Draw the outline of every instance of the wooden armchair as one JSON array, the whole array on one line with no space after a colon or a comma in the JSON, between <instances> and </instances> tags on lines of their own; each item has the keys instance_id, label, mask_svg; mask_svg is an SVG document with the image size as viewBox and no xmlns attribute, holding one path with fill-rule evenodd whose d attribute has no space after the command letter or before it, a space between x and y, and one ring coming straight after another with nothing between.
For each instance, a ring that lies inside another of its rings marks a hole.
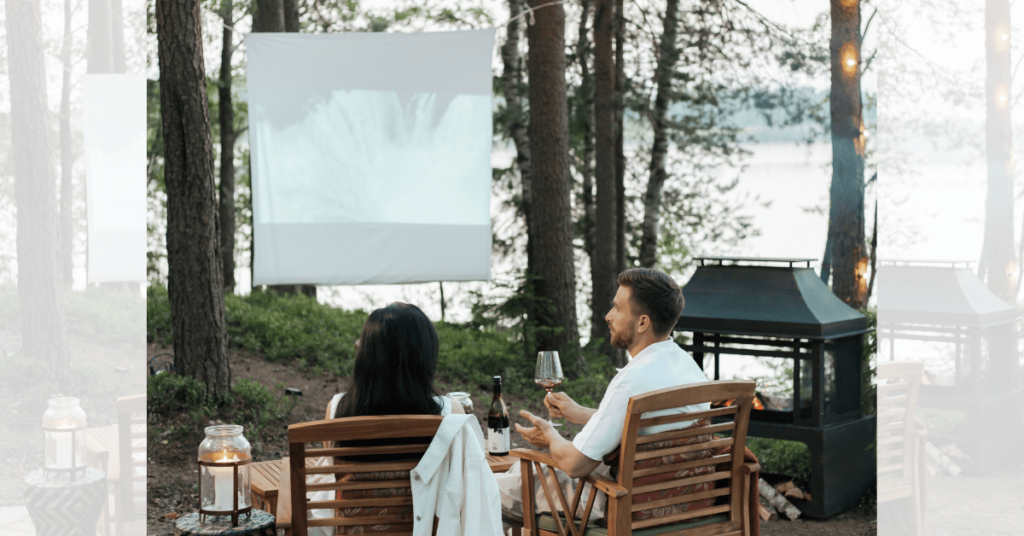
<instances>
[{"instance_id":1,"label":"wooden armchair","mask_svg":"<svg viewBox=\"0 0 1024 536\"><path fill-rule=\"evenodd\" d=\"M632 397L629 404L613 481L593 474L581 479L570 505L556 481L552 487L554 461L547 453L516 448L511 454L520 459L523 481L524 534L569 536L670 534L687 536L726 535L744 536L750 534L749 501L751 473L759 470L758 465L743 462L749 413L756 389L753 381L713 381L666 389ZM607 528L576 521L585 482L592 485L581 520L589 519L598 490L607 495ZM702 411L644 418L644 414L703 403L732 400L734 405ZM552 515L532 515L536 502L534 481L538 478L549 505L553 507ZM640 435L643 429L691 420L699 421L687 428ZM718 455L725 447L732 450ZM730 437L715 437L716 432Z\"/></svg>"},{"instance_id":2,"label":"wooden armchair","mask_svg":"<svg viewBox=\"0 0 1024 536\"><path fill-rule=\"evenodd\" d=\"M277 527L285 530L286 535L307 536L309 527L338 527L339 532L358 527L366 533L386 532L390 535L412 533L414 520L410 473L428 448L444 417L415 415L354 417L289 425L289 454L281 471L279 496L276 507ZM402 454L403 461L385 462L351 462L339 460L335 457ZM356 440L381 440L385 444L365 447L324 448L336 441ZM307 492L334 491L334 500L312 501L307 498ZM307 520L309 510L333 510L333 517ZM322 474L335 475L335 482L311 483L307 479ZM307 458L331 457L332 461L327 465L307 466Z\"/></svg>"},{"instance_id":3,"label":"wooden armchair","mask_svg":"<svg viewBox=\"0 0 1024 536\"><path fill-rule=\"evenodd\" d=\"M918 395L923 376L924 366L922 362L884 362L877 366L877 470L878 478L877 489L880 514L889 509L903 520L910 533L920 536L927 533L924 515L927 453L926 448L927 431L916 415ZM912 511L909 516L902 515L908 509L894 507L893 501L906 500Z\"/></svg>"}]
</instances>

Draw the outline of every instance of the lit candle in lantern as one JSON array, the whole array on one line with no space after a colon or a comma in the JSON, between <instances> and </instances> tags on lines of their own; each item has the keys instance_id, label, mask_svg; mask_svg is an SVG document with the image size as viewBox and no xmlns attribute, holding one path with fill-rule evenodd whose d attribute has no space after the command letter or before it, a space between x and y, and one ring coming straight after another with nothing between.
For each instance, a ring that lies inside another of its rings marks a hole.
<instances>
[{"instance_id":1,"label":"lit candle in lantern","mask_svg":"<svg viewBox=\"0 0 1024 536\"><path fill-rule=\"evenodd\" d=\"M74 459L72 441L75 428L75 424L64 420L59 423L56 427L60 432L54 434L56 460L52 467L58 469L71 469Z\"/></svg>"},{"instance_id":2,"label":"lit candle in lantern","mask_svg":"<svg viewBox=\"0 0 1024 536\"><path fill-rule=\"evenodd\" d=\"M234 478L234 467L210 467L210 471L214 479L214 488L215 494L214 503L209 510L222 511L230 511L234 509L234 499L233 499L235 487ZM228 463L240 461L237 454L232 454L230 458L225 450L221 457L215 461L218 463Z\"/></svg>"}]
</instances>

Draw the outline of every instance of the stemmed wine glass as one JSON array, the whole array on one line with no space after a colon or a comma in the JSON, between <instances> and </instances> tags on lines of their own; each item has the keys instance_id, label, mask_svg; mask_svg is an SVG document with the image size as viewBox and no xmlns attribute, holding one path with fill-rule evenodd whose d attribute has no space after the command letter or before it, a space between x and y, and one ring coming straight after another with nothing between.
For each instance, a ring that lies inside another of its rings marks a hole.
<instances>
[{"instance_id":1,"label":"stemmed wine glass","mask_svg":"<svg viewBox=\"0 0 1024 536\"><path fill-rule=\"evenodd\" d=\"M559 358L558 351L539 351L538 356L535 374L535 382L542 387L550 394L553 388L561 384L564 378ZM560 423L551 422L552 426L561 426ZM550 410L549 411L549 421L551 421Z\"/></svg>"}]
</instances>

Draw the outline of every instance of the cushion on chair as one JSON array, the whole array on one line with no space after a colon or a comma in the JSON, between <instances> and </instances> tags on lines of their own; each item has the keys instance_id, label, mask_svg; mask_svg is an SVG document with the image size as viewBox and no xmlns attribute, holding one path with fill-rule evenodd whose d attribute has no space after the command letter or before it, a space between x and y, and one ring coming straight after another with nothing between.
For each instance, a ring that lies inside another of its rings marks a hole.
<instances>
[{"instance_id":1,"label":"cushion on chair","mask_svg":"<svg viewBox=\"0 0 1024 536\"><path fill-rule=\"evenodd\" d=\"M361 490L340 490L336 492L337 499L342 500L377 498L402 497L412 495L411 486L401 488L384 488ZM413 510L412 506L385 506L381 507L338 508L337 515L343 517L364 517L388 515L406 515L411 516ZM403 532L413 532L413 523L403 524L382 524L349 526L345 527L341 526L337 527L339 536L346 535ZM410 471L384 471L346 474L337 474L336 479L340 482L355 482L393 480L410 480ZM353 462L335 459L335 464L339 465L352 464Z\"/></svg>"},{"instance_id":2,"label":"cushion on chair","mask_svg":"<svg viewBox=\"0 0 1024 536\"><path fill-rule=\"evenodd\" d=\"M636 530L631 531L632 536L652 536L728 521L729 519L727 514L718 514L697 520L668 525ZM547 514L541 514L536 517L536 525L539 529L557 533L556 525L552 516ZM601 527L591 523L586 528L581 536L605 536L609 533L607 527Z\"/></svg>"},{"instance_id":3,"label":"cushion on chair","mask_svg":"<svg viewBox=\"0 0 1024 536\"><path fill-rule=\"evenodd\" d=\"M632 521L638 521L667 516L712 506L716 503L714 497L709 499L640 510L632 513ZM686 486L665 489L633 496L633 504L641 504L693 493L708 491L714 489L716 483L712 481ZM633 471L689 461L710 458L713 454L713 448L635 461ZM676 479L687 478L715 472L714 466L703 466L669 473L654 474L634 479L633 487L649 485ZM677 447L707 442L713 439L710 433L669 440L659 441L638 445L636 449L637 453L660 449ZM707 426L709 423L707 419L702 419L688 427ZM617 466L613 466L612 477L616 478Z\"/></svg>"}]
</instances>

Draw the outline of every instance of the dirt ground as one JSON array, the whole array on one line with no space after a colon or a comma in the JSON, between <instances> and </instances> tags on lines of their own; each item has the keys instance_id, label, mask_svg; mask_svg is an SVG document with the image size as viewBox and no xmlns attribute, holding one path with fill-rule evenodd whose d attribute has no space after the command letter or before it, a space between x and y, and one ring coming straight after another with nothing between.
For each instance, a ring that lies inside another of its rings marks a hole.
<instances>
[{"instance_id":1,"label":"dirt ground","mask_svg":"<svg viewBox=\"0 0 1024 536\"><path fill-rule=\"evenodd\" d=\"M23 480L26 474L42 467L44 438L41 426L42 417L47 407L47 399L58 396L73 396L81 399L81 406L86 413L89 427L102 427L116 423L116 398L123 396L145 393L147 372L141 353L141 343L137 353L123 348L102 346L72 335L68 341L73 371L85 371L86 376L72 376L75 380L62 391L52 392L43 388L33 388L29 380L22 386L9 386L0 398L0 507L24 505ZM17 341L21 338L15 333L0 331L0 341ZM0 353L0 359L8 358L7 353Z\"/></svg>"},{"instance_id":2,"label":"dirt ground","mask_svg":"<svg viewBox=\"0 0 1024 536\"><path fill-rule=\"evenodd\" d=\"M169 432L164 431L171 423L154 422L151 418L148 475L148 535L153 536L173 536L174 517L197 510L195 454L203 435L199 426L189 439L174 441L169 438ZM254 379L278 392L276 384L301 389L303 393L288 419L291 423L322 419L328 402L335 393L347 390L350 380L329 374L318 376L284 364L267 362L258 355L235 351L231 356L232 379L249 378ZM762 525L762 534L769 535L821 536L864 535L875 533L875 515L873 507L852 510L825 520L776 521ZM254 445L254 460L259 461L282 458L287 451L286 423L281 423L279 431L271 431ZM459 390L471 392L476 417L484 420L491 396L489 385L461 385L440 377L436 382L439 393ZM518 410L525 409L546 417L542 404L542 389L536 393L504 393L504 398L514 421L525 424L525 420L518 416ZM567 423L560 430L570 440L580 430L577 425ZM150 355L168 352L167 348L151 344L149 348ZM521 441L513 434L513 447L528 447Z\"/></svg>"}]
</instances>

